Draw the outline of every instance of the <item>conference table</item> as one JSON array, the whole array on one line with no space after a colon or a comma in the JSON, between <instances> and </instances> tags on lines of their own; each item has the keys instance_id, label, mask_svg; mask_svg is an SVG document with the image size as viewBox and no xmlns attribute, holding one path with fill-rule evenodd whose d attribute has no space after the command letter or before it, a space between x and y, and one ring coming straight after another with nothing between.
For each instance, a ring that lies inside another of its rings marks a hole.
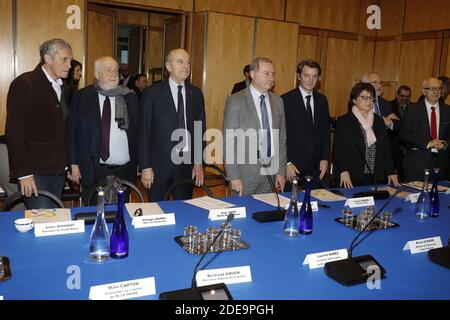
<instances>
[{"instance_id":1,"label":"conference table","mask_svg":"<svg viewBox=\"0 0 450 320\"><path fill-rule=\"evenodd\" d=\"M318 202L331 206L314 212L314 226L312 234L290 238L283 234L283 221L260 223L251 218L253 212L273 209L272 206L249 197L228 197L221 200L246 208L246 218L235 219L231 225L242 230L242 237L249 245L248 249L209 254L203 262L207 269L212 269L250 266L251 282L229 284L228 288L234 299L289 300L322 299L366 300L391 299L450 299L450 270L430 262L426 253L411 254L409 250L402 250L408 241L436 237L440 237L445 247L450 234L450 196L442 193L440 197L440 217L418 220L414 213L415 205L396 197L385 209L394 212L393 219L401 227L378 230L369 235L353 252L353 256L370 254L386 269L386 276L375 289L363 284L347 287L333 281L325 275L323 268L310 269L308 265L302 265L306 255L347 248L357 232L335 221L343 213L344 201ZM19 233L14 229L14 220L23 217L23 212L0 212L0 256L6 256L10 259L12 278L0 283L0 294L5 300L26 299L59 299L78 300L89 299L90 286L95 286L150 277L155 278L156 294L138 299L158 299L160 293L190 287L194 268L200 256L186 253L173 239L183 234L184 226L195 225L203 232L210 226L219 226L222 221L212 221L208 219L208 211L180 201L167 201L158 203L165 213L175 213L176 224L172 225L136 229L132 226L130 217L126 214L130 242L129 257L118 260L110 259L101 265L89 262L89 242L92 225L87 223L85 233L36 237L33 232ZM74 266L79 272L80 287L70 289L68 285ZM72 213L94 211L96 207L72 208ZM340 189L347 196L368 188L356 188L352 191ZM386 200L375 200L376 208L380 208ZM108 211L116 206L107 206ZM303 194L299 194L299 199L303 200Z\"/></svg>"}]
</instances>

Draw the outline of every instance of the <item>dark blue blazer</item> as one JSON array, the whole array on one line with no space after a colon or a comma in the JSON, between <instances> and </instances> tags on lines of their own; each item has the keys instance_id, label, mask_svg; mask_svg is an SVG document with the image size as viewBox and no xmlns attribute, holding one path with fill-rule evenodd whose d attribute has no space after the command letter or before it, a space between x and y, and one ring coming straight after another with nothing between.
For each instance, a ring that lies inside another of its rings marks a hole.
<instances>
[{"instance_id":1,"label":"dark blue blazer","mask_svg":"<svg viewBox=\"0 0 450 320\"><path fill-rule=\"evenodd\" d=\"M298 169L301 175L312 175L317 176L319 173L319 165L321 160L329 160L331 139L328 102L325 96L317 92L313 92L314 106L314 122L313 126L306 118L306 109L302 95L298 87L280 96L283 100L285 110L286 122L287 150L287 161L293 163Z\"/></svg>"},{"instance_id":2,"label":"dark blue blazer","mask_svg":"<svg viewBox=\"0 0 450 320\"><path fill-rule=\"evenodd\" d=\"M102 139L102 129L100 108L98 94L91 85L76 92L71 101L69 119L70 159L70 163L79 165L82 178L82 185L89 185L95 182L95 173L93 163L98 166L100 161L100 151ZM124 96L128 108L129 118L129 127L127 132L130 160L132 164L136 165L137 161L137 136L139 104L137 96L132 92Z\"/></svg>"},{"instance_id":3,"label":"dark blue blazer","mask_svg":"<svg viewBox=\"0 0 450 320\"><path fill-rule=\"evenodd\" d=\"M171 141L172 132L178 128L177 115L174 101L170 89L168 80L164 80L145 89L141 101L141 108L139 118L139 146L138 163L140 170L148 168L152 168L155 175L155 183L165 183L169 180L174 169L174 164L171 157L172 153L178 143L177 141ZM182 165L183 177L190 179L192 174L192 163L202 163L202 157L204 146L202 137L206 129L206 123L204 99L201 90L192 85L186 83L186 124L191 137L189 149L190 151L190 164ZM197 122L198 126L194 136L194 122Z\"/></svg>"}]
</instances>

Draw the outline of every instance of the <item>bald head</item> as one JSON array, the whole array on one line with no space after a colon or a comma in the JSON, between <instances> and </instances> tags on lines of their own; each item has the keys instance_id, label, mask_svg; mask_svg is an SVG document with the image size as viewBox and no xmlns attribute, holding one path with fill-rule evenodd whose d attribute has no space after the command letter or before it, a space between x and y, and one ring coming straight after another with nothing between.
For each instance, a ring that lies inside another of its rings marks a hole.
<instances>
[{"instance_id":1,"label":"bald head","mask_svg":"<svg viewBox=\"0 0 450 320\"><path fill-rule=\"evenodd\" d=\"M176 83L181 84L190 76L190 58L189 53L182 49L172 49L166 57L165 65L171 77Z\"/></svg>"},{"instance_id":2,"label":"bald head","mask_svg":"<svg viewBox=\"0 0 450 320\"><path fill-rule=\"evenodd\" d=\"M94 64L94 77L98 80L100 87L104 90L108 90L116 88L118 84L119 80L118 72L119 70L119 66L116 60L109 56L105 56L97 59Z\"/></svg>"},{"instance_id":3,"label":"bald head","mask_svg":"<svg viewBox=\"0 0 450 320\"><path fill-rule=\"evenodd\" d=\"M366 74L361 78L361 82L367 83L371 83L374 88L375 88L376 94L377 97L381 96L383 92L382 89L382 82L380 74L377 72L373 72Z\"/></svg>"},{"instance_id":4,"label":"bald head","mask_svg":"<svg viewBox=\"0 0 450 320\"><path fill-rule=\"evenodd\" d=\"M428 102L433 105L437 103L441 95L442 84L441 80L438 79L434 77L431 77L423 82L422 87L422 92Z\"/></svg>"}]
</instances>

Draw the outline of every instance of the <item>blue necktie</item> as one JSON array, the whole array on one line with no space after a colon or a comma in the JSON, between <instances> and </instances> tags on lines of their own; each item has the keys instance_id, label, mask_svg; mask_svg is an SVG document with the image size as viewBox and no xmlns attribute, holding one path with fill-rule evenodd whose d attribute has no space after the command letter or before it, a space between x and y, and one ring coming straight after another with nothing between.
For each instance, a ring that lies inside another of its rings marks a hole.
<instances>
[{"instance_id":1,"label":"blue necktie","mask_svg":"<svg viewBox=\"0 0 450 320\"><path fill-rule=\"evenodd\" d=\"M381 116L380 108L379 107L378 100L376 97L374 100L374 112L380 116Z\"/></svg>"},{"instance_id":2,"label":"blue necktie","mask_svg":"<svg viewBox=\"0 0 450 320\"><path fill-rule=\"evenodd\" d=\"M260 98L261 99L260 106L262 122L262 128L266 133L263 141L263 145L265 153L264 156L268 158L270 158L271 154L271 140L270 127L267 108L265 102L265 95L261 95Z\"/></svg>"}]
</instances>

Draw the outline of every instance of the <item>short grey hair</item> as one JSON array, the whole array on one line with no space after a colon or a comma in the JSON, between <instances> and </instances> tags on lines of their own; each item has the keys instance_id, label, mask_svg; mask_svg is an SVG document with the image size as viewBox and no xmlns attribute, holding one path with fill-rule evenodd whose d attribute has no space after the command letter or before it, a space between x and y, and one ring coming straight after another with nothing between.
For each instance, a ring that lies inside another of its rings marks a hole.
<instances>
[{"instance_id":1,"label":"short grey hair","mask_svg":"<svg viewBox=\"0 0 450 320\"><path fill-rule=\"evenodd\" d=\"M53 58L56 54L58 49L72 50L71 45L66 41L62 39L57 38L55 39L48 40L41 44L39 48L40 54L41 63L45 63L45 55L49 55Z\"/></svg>"},{"instance_id":2,"label":"short grey hair","mask_svg":"<svg viewBox=\"0 0 450 320\"><path fill-rule=\"evenodd\" d=\"M368 79L370 75L375 74L379 76L381 79L381 75L377 72L369 72L371 73L364 74L361 79L361 82L365 83L369 83L369 79Z\"/></svg>"},{"instance_id":3,"label":"short grey hair","mask_svg":"<svg viewBox=\"0 0 450 320\"><path fill-rule=\"evenodd\" d=\"M271 63L273 64L272 60L268 58L262 57L256 57L252 62L250 66L250 71L256 72L259 71L260 65L260 63L264 62Z\"/></svg>"}]
</instances>

